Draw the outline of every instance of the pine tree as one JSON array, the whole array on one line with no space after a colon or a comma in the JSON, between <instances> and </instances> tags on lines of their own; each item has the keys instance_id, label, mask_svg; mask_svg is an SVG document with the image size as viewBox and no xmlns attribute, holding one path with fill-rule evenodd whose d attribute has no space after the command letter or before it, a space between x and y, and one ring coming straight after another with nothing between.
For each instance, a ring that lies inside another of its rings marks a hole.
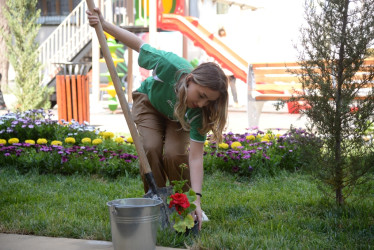
<instances>
[{"instance_id":1,"label":"pine tree","mask_svg":"<svg viewBox=\"0 0 374 250\"><path fill-rule=\"evenodd\" d=\"M305 8L306 25L301 28L301 44L298 48L301 70L289 70L299 75L304 91L290 100L291 102L304 100L308 107L303 112L309 120L313 130L322 143L308 151L312 165L311 170L324 185L320 185L329 193L334 195L337 204L342 205L349 194L356 185L364 182L369 176L368 171L374 167L374 149L373 142L369 143L363 139L368 128L373 125L374 97L374 76L373 65L369 66L365 65L364 60L373 55L370 49L374 41L374 0L328 0L324 1L305 1ZM356 98L361 91L370 88L367 97L359 100ZM359 76L355 73L359 71L367 71L365 75Z\"/></svg>"},{"instance_id":2,"label":"pine tree","mask_svg":"<svg viewBox=\"0 0 374 250\"><path fill-rule=\"evenodd\" d=\"M37 20L40 15L40 10L36 9L37 0L8 0L4 9L4 15L8 22L10 31L10 35L5 38L8 50L8 54L9 60L16 72L15 81L15 88L11 90L17 99L17 108L21 111L38 108L50 108L49 96L53 91L49 88L41 85L41 80L39 75L41 64L38 60L38 45L35 40L36 37L40 28L40 24L37 24Z\"/></svg>"}]
</instances>

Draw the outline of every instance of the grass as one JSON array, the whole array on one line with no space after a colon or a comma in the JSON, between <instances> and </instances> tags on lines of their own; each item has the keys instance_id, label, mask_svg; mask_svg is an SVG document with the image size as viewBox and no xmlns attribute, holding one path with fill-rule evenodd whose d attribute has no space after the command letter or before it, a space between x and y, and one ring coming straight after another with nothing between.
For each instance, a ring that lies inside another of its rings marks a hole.
<instances>
[{"instance_id":1,"label":"grass","mask_svg":"<svg viewBox=\"0 0 374 250\"><path fill-rule=\"evenodd\" d=\"M374 249L374 189L367 199L348 202L345 207L338 207L326 200L313 182L303 173L284 173L274 178L238 179L225 173L216 172L205 176L204 187L203 208L211 221L203 223L203 229L197 237L177 235L167 230L158 232L157 246L182 247L186 245L204 249L310 249ZM8 168L1 168L0 173L0 232L29 234L111 241L109 213L105 202L116 199L142 196L142 184L139 178L124 177L113 180L91 177L51 175L40 175L33 173L22 175Z\"/></svg>"}]
</instances>

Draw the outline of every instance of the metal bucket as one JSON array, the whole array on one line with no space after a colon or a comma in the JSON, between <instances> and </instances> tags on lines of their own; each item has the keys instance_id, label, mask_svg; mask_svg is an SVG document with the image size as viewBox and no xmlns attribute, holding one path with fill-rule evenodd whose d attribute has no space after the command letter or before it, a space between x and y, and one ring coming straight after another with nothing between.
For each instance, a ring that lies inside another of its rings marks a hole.
<instances>
[{"instance_id":1,"label":"metal bucket","mask_svg":"<svg viewBox=\"0 0 374 250\"><path fill-rule=\"evenodd\" d=\"M155 249L156 244L157 232L159 224L160 212L160 208L162 203L162 199L140 198L128 198L126 199L120 199L107 202L109 208L111 225L112 241L114 250L127 249L131 250L138 249Z\"/></svg>"}]
</instances>

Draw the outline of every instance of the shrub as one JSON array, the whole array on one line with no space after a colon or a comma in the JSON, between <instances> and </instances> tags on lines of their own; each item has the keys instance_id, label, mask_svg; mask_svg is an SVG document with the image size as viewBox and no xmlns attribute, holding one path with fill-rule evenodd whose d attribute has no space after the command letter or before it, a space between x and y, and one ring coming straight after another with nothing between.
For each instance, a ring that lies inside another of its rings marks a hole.
<instances>
[{"instance_id":1,"label":"shrub","mask_svg":"<svg viewBox=\"0 0 374 250\"><path fill-rule=\"evenodd\" d=\"M299 143L301 138L310 138L313 136L304 130L292 128L290 132L282 135L269 131L265 133L259 130L255 130L242 134L238 134L230 133L224 134L224 143L218 144L209 140L205 143L205 149L204 166L207 171L212 171L217 168L241 176L250 176L254 174L265 175L274 175L281 170L295 171L307 163L302 159L302 145Z\"/></svg>"}]
</instances>

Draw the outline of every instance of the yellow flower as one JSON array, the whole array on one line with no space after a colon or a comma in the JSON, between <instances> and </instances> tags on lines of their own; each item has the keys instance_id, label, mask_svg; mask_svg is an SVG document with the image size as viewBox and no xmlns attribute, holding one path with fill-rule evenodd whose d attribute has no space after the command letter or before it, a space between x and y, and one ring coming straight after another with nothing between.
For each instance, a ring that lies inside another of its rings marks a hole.
<instances>
[{"instance_id":1,"label":"yellow flower","mask_svg":"<svg viewBox=\"0 0 374 250\"><path fill-rule=\"evenodd\" d=\"M102 131L100 131L98 135L102 137L103 137L104 132Z\"/></svg>"},{"instance_id":2,"label":"yellow flower","mask_svg":"<svg viewBox=\"0 0 374 250\"><path fill-rule=\"evenodd\" d=\"M35 144L35 141L33 140L25 140L25 143L31 144Z\"/></svg>"},{"instance_id":3,"label":"yellow flower","mask_svg":"<svg viewBox=\"0 0 374 250\"><path fill-rule=\"evenodd\" d=\"M237 149L237 148L242 146L241 143L236 141L237 142L233 142L231 145L232 150L233 149Z\"/></svg>"},{"instance_id":4,"label":"yellow flower","mask_svg":"<svg viewBox=\"0 0 374 250\"><path fill-rule=\"evenodd\" d=\"M210 143L209 142L207 139L204 143L204 146L206 146Z\"/></svg>"},{"instance_id":5,"label":"yellow flower","mask_svg":"<svg viewBox=\"0 0 374 250\"><path fill-rule=\"evenodd\" d=\"M133 143L133 139L134 138L130 137L125 140L129 143Z\"/></svg>"},{"instance_id":6,"label":"yellow flower","mask_svg":"<svg viewBox=\"0 0 374 250\"><path fill-rule=\"evenodd\" d=\"M51 142L51 145L61 146L62 144L62 142L57 140L55 140Z\"/></svg>"},{"instance_id":7,"label":"yellow flower","mask_svg":"<svg viewBox=\"0 0 374 250\"><path fill-rule=\"evenodd\" d=\"M269 142L269 139L268 139L264 137L264 138L261 139L261 142Z\"/></svg>"},{"instance_id":8,"label":"yellow flower","mask_svg":"<svg viewBox=\"0 0 374 250\"><path fill-rule=\"evenodd\" d=\"M65 143L72 144L73 144L77 141L74 140L76 139L72 137L68 137L65 139Z\"/></svg>"},{"instance_id":9,"label":"yellow flower","mask_svg":"<svg viewBox=\"0 0 374 250\"><path fill-rule=\"evenodd\" d=\"M114 137L114 134L111 132L103 132L102 138L103 137L105 139L110 139Z\"/></svg>"},{"instance_id":10,"label":"yellow flower","mask_svg":"<svg viewBox=\"0 0 374 250\"><path fill-rule=\"evenodd\" d=\"M261 136L263 135L260 134L256 135L256 137L257 139L261 139L263 137Z\"/></svg>"},{"instance_id":11,"label":"yellow flower","mask_svg":"<svg viewBox=\"0 0 374 250\"><path fill-rule=\"evenodd\" d=\"M17 138L10 138L8 141L9 144L19 143L19 139Z\"/></svg>"},{"instance_id":12,"label":"yellow flower","mask_svg":"<svg viewBox=\"0 0 374 250\"><path fill-rule=\"evenodd\" d=\"M47 140L44 138L40 138L37 140L37 144L43 145L41 144L47 144Z\"/></svg>"},{"instance_id":13,"label":"yellow flower","mask_svg":"<svg viewBox=\"0 0 374 250\"><path fill-rule=\"evenodd\" d=\"M276 134L276 136L278 139L281 135L282 134Z\"/></svg>"},{"instance_id":14,"label":"yellow flower","mask_svg":"<svg viewBox=\"0 0 374 250\"><path fill-rule=\"evenodd\" d=\"M254 140L257 138L253 135L249 135L245 137L247 138L245 139L250 140Z\"/></svg>"},{"instance_id":15,"label":"yellow flower","mask_svg":"<svg viewBox=\"0 0 374 250\"><path fill-rule=\"evenodd\" d=\"M7 141L4 139L0 139L0 144L6 145Z\"/></svg>"},{"instance_id":16,"label":"yellow flower","mask_svg":"<svg viewBox=\"0 0 374 250\"><path fill-rule=\"evenodd\" d=\"M228 149L229 147L230 146L226 143L222 143L218 144L218 147L224 149Z\"/></svg>"},{"instance_id":17,"label":"yellow flower","mask_svg":"<svg viewBox=\"0 0 374 250\"><path fill-rule=\"evenodd\" d=\"M270 140L274 138L273 134L271 134L267 133L263 138L269 141Z\"/></svg>"},{"instance_id":18,"label":"yellow flower","mask_svg":"<svg viewBox=\"0 0 374 250\"><path fill-rule=\"evenodd\" d=\"M94 139L92 142L93 145L98 145L102 143L102 140L100 139Z\"/></svg>"},{"instance_id":19,"label":"yellow flower","mask_svg":"<svg viewBox=\"0 0 374 250\"><path fill-rule=\"evenodd\" d=\"M121 137L117 137L115 140L116 143L123 143L124 141L125 140Z\"/></svg>"},{"instance_id":20,"label":"yellow flower","mask_svg":"<svg viewBox=\"0 0 374 250\"><path fill-rule=\"evenodd\" d=\"M84 144L90 144L91 142L91 138L86 138L88 137L84 138L80 141Z\"/></svg>"}]
</instances>

